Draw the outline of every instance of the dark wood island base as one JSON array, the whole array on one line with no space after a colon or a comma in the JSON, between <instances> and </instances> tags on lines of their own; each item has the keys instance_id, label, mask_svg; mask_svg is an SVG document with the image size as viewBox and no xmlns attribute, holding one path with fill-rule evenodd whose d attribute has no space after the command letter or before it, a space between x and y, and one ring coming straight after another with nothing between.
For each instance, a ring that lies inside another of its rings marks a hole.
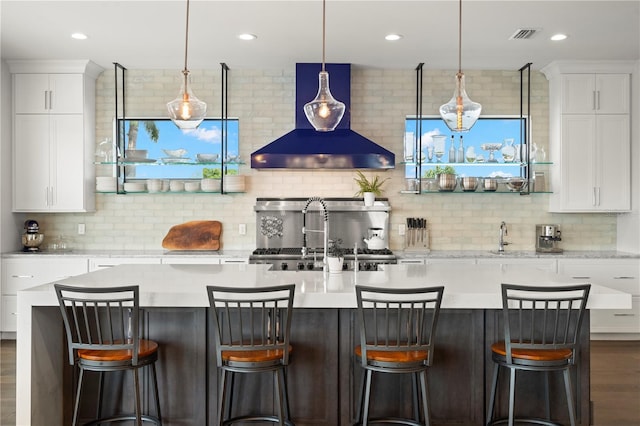
<instances>
[{"instance_id":1,"label":"dark wood island base","mask_svg":"<svg viewBox=\"0 0 640 426\"><path fill-rule=\"evenodd\" d=\"M357 338L356 309L296 308L292 328L293 360L288 373L291 412L296 425L350 425L354 422L362 370L354 361L353 352ZM157 367L164 425L198 425L215 424L217 393L217 373L212 349L213 335L209 309L202 307L144 307L144 335L160 343L161 348ZM490 380L494 365L491 359L490 345L501 336L500 309L443 309L438 323L434 362L428 373L432 420L435 425L483 425L490 391ZM70 425L75 382L73 369L68 365L61 318L57 307L34 306L32 312L31 424ZM375 384L372 399L372 413L409 414L411 409L411 382L409 376L374 375ZM582 327L578 365L572 371L576 400L578 426L590 425L589 394L589 318L587 314ZM242 395L234 396L234 409L246 412L275 410L275 402L264 396L274 394L271 376L257 377L237 379L254 381L235 387L242 390ZM525 375L517 377L516 412L520 415L542 417L544 412L544 384L535 376ZM562 423L569 423L561 377L551 375L552 417ZM122 384L129 385L130 377L106 383L106 394L111 396L112 406L103 407L107 410L131 403L130 391L121 392ZM499 387L499 413L506 414L507 388L505 380ZM94 409L90 397L81 412L90 418ZM150 403L147 377L143 401ZM84 392L93 392L89 385Z\"/></svg>"}]
</instances>

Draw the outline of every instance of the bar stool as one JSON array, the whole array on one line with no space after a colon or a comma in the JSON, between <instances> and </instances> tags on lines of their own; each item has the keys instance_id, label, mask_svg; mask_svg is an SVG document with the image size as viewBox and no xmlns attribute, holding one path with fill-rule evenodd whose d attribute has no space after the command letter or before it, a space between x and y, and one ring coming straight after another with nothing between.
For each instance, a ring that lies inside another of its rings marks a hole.
<instances>
[{"instance_id":1,"label":"bar stool","mask_svg":"<svg viewBox=\"0 0 640 426\"><path fill-rule=\"evenodd\" d=\"M216 363L219 371L219 380L217 424L221 426L244 421L265 421L277 423L281 425L294 425L290 418L286 374L292 349L290 342L290 332L295 284L253 288L206 286L213 315ZM273 376L277 408L277 415L265 414L232 415L232 399L235 373L249 374L271 372Z\"/></svg>"},{"instance_id":2,"label":"bar stool","mask_svg":"<svg viewBox=\"0 0 640 426\"><path fill-rule=\"evenodd\" d=\"M357 309L359 323L360 345L355 348L355 354L365 372L361 386L357 424L367 425L371 423L391 423L409 425L430 425L430 416L427 371L432 364L434 351L434 340L444 287L413 288L409 289L378 288L356 285ZM371 385L373 372L399 374L412 374L414 419L403 419L395 417L385 417L370 419L369 413L371 394ZM422 410L423 422L419 419Z\"/></svg>"},{"instance_id":3,"label":"bar stool","mask_svg":"<svg viewBox=\"0 0 640 426\"><path fill-rule=\"evenodd\" d=\"M534 423L544 425L559 425L551 421L549 393L549 372L558 371L563 373L565 392L571 426L575 425L575 411L570 373L570 369L576 362L578 349L577 342L591 284L564 286L530 286L502 284L502 317L504 324L504 340L494 343L491 347L493 360L495 364L491 394L486 425L507 423L511 426L516 422ZM546 418L515 418L515 401L516 371L545 372ZM509 413L506 419L493 419L500 367L508 368L510 372L509 393Z\"/></svg>"},{"instance_id":4,"label":"bar stool","mask_svg":"<svg viewBox=\"0 0 640 426\"><path fill-rule=\"evenodd\" d=\"M139 338L139 286L129 286L102 288L84 287L76 287L54 284L66 332L70 365L78 365L79 373L72 425L78 424L78 414L85 371L100 372L99 390L96 420L85 424L89 425L134 420L138 426L145 422L161 425L161 416L155 364L158 357L158 344L153 341ZM130 370L133 374L135 414L116 414L102 418L103 373ZM153 377L156 415L142 414L138 369L149 366Z\"/></svg>"}]
</instances>

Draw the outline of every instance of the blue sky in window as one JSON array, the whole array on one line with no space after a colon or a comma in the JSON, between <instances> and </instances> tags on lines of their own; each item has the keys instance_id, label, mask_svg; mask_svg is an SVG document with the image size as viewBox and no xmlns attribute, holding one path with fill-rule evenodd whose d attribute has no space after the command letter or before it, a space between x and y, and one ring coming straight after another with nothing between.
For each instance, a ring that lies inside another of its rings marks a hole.
<instances>
[{"instance_id":1,"label":"blue sky in window","mask_svg":"<svg viewBox=\"0 0 640 426\"><path fill-rule=\"evenodd\" d=\"M158 141L154 142L142 124L143 119L126 119L124 128L125 148L128 144L127 135L131 121L140 121L136 143L136 149L148 151L147 158L157 160L158 164L150 165L136 165L135 178L139 179L154 178L172 178L195 179L202 178L202 168L217 168L221 166L211 165L199 166L179 164L162 164L162 160L170 156L162 150L175 150L182 149L187 152L182 157L191 163L197 162L197 154L222 154L222 123L220 119L205 119L198 128L190 130L180 130L170 119L154 119L158 132ZM237 156L239 151L239 124L237 119L228 119L226 128L227 136L227 156ZM228 168L238 168L232 165Z\"/></svg>"}]
</instances>

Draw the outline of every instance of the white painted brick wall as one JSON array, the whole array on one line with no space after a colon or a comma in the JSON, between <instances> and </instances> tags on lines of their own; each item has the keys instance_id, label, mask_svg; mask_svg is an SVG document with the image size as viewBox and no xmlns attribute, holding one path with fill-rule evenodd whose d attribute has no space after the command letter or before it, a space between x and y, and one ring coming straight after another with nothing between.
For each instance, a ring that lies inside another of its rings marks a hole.
<instances>
[{"instance_id":1,"label":"white painted brick wall","mask_svg":"<svg viewBox=\"0 0 640 426\"><path fill-rule=\"evenodd\" d=\"M97 212L89 214L57 214L31 215L39 221L48 238L63 234L76 249L161 249L161 241L171 226L191 220L214 219L223 222L223 247L227 249L253 249L255 244L255 217L253 206L257 197L305 197L313 195L328 197L351 197L357 191L353 171L256 171L245 165L240 172L248 176L246 194L161 194L97 195ZM553 223L561 225L564 249L616 249L616 216L603 214L552 214L547 212L548 196L543 194L524 196L505 194L437 194L413 195L399 194L405 185L402 167L381 174L391 178L384 188L392 207L390 241L392 249L401 249L403 242L397 231L407 217L426 217L430 224L432 250L479 250L496 248L499 223L503 220L509 225L509 250L532 250L535 244L535 223ZM293 64L290 70L233 70L229 72L229 115L240 119L241 159L248 160L252 152L291 130L294 126L295 86L295 70ZM352 69L352 104L351 127L395 153L398 161L403 150L404 116L415 114L415 70L358 69L355 65ZM162 117L166 115L165 104L176 96L180 85L180 72L176 70L127 70L127 117ZM520 74L516 71L466 71L467 91L472 99L481 103L485 115L519 113ZM546 79L539 72L532 72L531 99L533 141L548 151L548 88ZM430 70L426 65L423 80L423 114L437 114L438 107L452 96L454 84L454 70ZM96 143L112 135L114 112L114 70L108 70L97 80ZM220 70L192 70L193 93L208 104L209 117L220 116ZM86 223L86 235L76 235L77 223ZM247 225L247 235L238 236L238 226L241 222Z\"/></svg>"}]
</instances>

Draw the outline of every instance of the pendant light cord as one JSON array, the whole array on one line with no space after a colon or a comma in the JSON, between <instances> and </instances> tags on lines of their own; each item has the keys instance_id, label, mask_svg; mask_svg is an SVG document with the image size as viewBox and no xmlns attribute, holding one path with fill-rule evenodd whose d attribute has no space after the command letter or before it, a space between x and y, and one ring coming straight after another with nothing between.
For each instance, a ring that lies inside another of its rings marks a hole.
<instances>
[{"instance_id":1,"label":"pendant light cord","mask_svg":"<svg viewBox=\"0 0 640 426\"><path fill-rule=\"evenodd\" d=\"M325 38L326 18L326 0L323 0L323 5L322 34L322 40L323 38L322 47L322 70L324 73L325 69L325 46L326 42Z\"/></svg>"},{"instance_id":2,"label":"pendant light cord","mask_svg":"<svg viewBox=\"0 0 640 426\"><path fill-rule=\"evenodd\" d=\"M459 68L458 72L462 74L461 64L461 60L462 40L462 0L459 0L459 52L458 56L459 64Z\"/></svg>"},{"instance_id":3,"label":"pendant light cord","mask_svg":"<svg viewBox=\"0 0 640 426\"><path fill-rule=\"evenodd\" d=\"M188 52L188 46L189 24L189 9L190 4L189 0L187 0L186 15L185 46L185 51L184 68L183 72L185 80L185 90L186 92L187 76L189 73L187 64Z\"/></svg>"}]
</instances>

